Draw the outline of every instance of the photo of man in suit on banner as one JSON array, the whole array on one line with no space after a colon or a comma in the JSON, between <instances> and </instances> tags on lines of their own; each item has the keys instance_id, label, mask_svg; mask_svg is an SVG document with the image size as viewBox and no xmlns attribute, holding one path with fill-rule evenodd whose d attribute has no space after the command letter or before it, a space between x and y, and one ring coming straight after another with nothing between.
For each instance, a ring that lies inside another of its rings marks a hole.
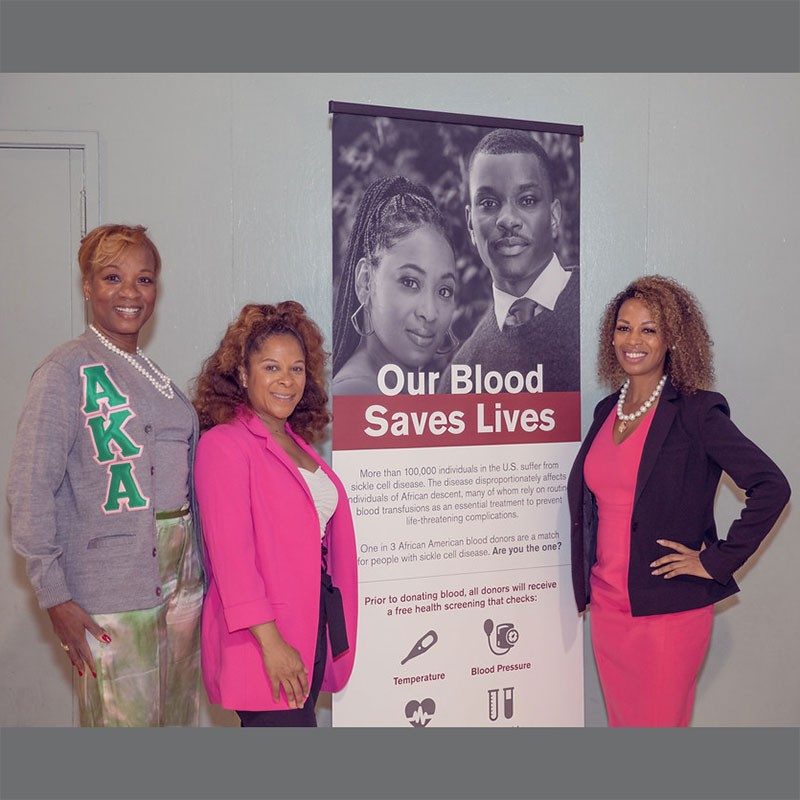
<instances>
[{"instance_id":1,"label":"photo of man in suit on banner","mask_svg":"<svg viewBox=\"0 0 800 800\"><path fill-rule=\"evenodd\" d=\"M504 373L538 368L541 391L577 391L580 383L579 341L579 275L577 266L564 267L554 249L563 220L560 199L555 196L549 156L530 132L497 128L482 138L470 157L467 178L468 203L464 211L470 237L492 279L492 304L453 358L456 376L448 368L438 390L449 394L459 369L480 367Z\"/></svg>"}]
</instances>

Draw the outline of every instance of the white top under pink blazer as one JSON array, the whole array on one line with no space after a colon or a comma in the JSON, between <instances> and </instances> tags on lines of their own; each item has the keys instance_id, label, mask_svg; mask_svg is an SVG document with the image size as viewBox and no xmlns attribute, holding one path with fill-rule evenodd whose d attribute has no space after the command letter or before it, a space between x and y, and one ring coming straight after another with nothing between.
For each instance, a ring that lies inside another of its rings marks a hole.
<instances>
[{"instance_id":1,"label":"white top under pink blazer","mask_svg":"<svg viewBox=\"0 0 800 800\"><path fill-rule=\"evenodd\" d=\"M270 434L260 419L247 408L240 407L233 421L213 427L202 435L197 450L195 477L208 564L209 586L203 607L202 630L202 667L205 686L210 700L226 708L241 710L286 710L288 706L283 691L277 704L273 699L260 648L249 627L274 619L283 638L299 652L310 676L313 671L320 601L321 557L319 517L308 486L292 460ZM342 595L349 648L335 660L328 652L322 691L337 691L345 686L354 665L357 616L357 555L351 511L343 485L318 454L287 425L287 432L333 481L340 499L326 529L327 569Z\"/></svg>"}]
</instances>

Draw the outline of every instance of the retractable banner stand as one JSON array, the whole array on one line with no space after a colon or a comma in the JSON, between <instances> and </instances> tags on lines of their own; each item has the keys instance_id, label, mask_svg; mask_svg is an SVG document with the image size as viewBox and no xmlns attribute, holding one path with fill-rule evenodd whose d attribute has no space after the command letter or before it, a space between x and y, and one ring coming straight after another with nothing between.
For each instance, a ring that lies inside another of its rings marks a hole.
<instances>
[{"instance_id":1,"label":"retractable banner stand","mask_svg":"<svg viewBox=\"0 0 800 800\"><path fill-rule=\"evenodd\" d=\"M572 597L566 479L580 439L579 266L580 126L496 119L333 102L333 465L349 492L356 530L359 560L359 625L355 668L347 688L334 697L334 726L583 726L582 633Z\"/></svg>"}]
</instances>

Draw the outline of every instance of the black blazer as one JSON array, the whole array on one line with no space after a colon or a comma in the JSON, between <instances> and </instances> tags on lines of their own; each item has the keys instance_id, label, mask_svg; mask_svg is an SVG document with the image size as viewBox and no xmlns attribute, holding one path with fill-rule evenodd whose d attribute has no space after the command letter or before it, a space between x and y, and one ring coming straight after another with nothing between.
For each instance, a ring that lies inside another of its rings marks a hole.
<instances>
[{"instance_id":1,"label":"black blazer","mask_svg":"<svg viewBox=\"0 0 800 800\"><path fill-rule=\"evenodd\" d=\"M645 442L637 477L632 518L628 589L633 617L687 610L714 603L739 591L732 574L752 555L774 524L790 497L790 488L785 477L772 460L738 430L729 417L729 408L722 394L704 391L683 395L668 381L664 388ZM593 421L574 462L567 485L571 521L572 582L578 610L583 611L589 602L589 573L596 559L597 512L596 499L583 480L585 458L593 440L617 401L619 392L604 398L595 409ZM705 543L700 559L713 580L683 575L668 579L651 575L650 562L673 551L656 543L659 538L680 542L697 551ZM742 515L732 523L726 539L718 540L713 514L714 500L722 469L748 494Z\"/></svg>"}]
</instances>

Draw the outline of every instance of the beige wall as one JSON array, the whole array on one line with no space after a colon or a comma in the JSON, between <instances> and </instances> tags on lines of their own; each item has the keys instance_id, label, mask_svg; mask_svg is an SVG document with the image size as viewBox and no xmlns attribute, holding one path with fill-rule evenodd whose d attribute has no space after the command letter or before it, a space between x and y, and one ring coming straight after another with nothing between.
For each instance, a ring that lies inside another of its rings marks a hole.
<instances>
[{"instance_id":1,"label":"beige wall","mask_svg":"<svg viewBox=\"0 0 800 800\"><path fill-rule=\"evenodd\" d=\"M692 75L284 75L26 75L0 76L0 129L95 130L100 133L101 219L147 223L164 256L163 293L148 349L183 386L215 345L235 310L246 301L297 298L330 332L330 135L327 108L328 99L582 124L582 297L584 428L601 393L593 378L594 330L603 303L636 274L659 271L682 280L696 292L707 311L716 345L719 389L728 396L736 423L779 462L793 483L800 472L800 445L793 397L798 385L795 351L799 340L795 304L800 294L798 224L800 173L800 80L798 76ZM796 725L800 720L798 609L794 588L800 557L797 514L788 509L766 546L742 573L743 594L719 608L711 650L700 680L695 717L696 725ZM587 641L587 724L603 724L604 714ZM718 518L722 528L734 515L738 493L726 482L719 491ZM0 588L2 606L26 589L21 583ZM3 337L3 362L16 358L12 342ZM13 558L6 536L2 557ZM7 709L0 709L0 722L8 722Z\"/></svg>"}]
</instances>

